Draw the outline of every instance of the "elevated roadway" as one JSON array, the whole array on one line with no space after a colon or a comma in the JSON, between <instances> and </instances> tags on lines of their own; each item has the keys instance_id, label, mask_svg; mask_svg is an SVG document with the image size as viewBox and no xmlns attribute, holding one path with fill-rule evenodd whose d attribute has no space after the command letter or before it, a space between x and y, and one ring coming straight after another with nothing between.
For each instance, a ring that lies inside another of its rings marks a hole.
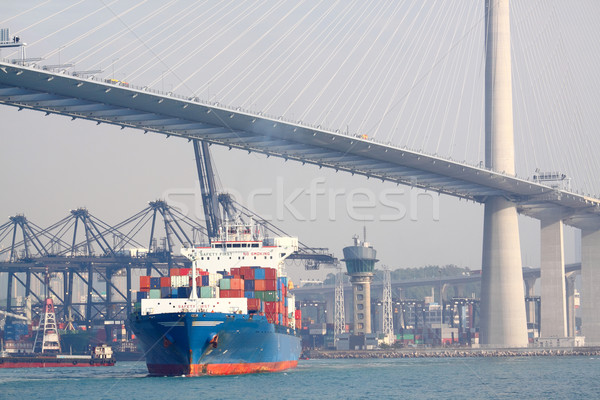
<instances>
[{"instance_id":1,"label":"elevated roadway","mask_svg":"<svg viewBox=\"0 0 600 400\"><path fill-rule=\"evenodd\" d=\"M391 281L392 289L405 289L413 287L437 287L441 285L461 285L470 283L479 284L481 280L481 276L480 271L472 271L470 275L466 275L453 277L433 278L428 278L411 280L395 281ZM316 285L310 286L297 287L291 291L300 299L304 299L311 296L320 295L324 295L333 296L335 285ZM540 278L540 269L525 267L523 270L523 280ZM579 273L581 270L581 263L565 264L565 273L574 272ZM383 282L379 281L371 283L371 289L381 292L383 286ZM350 291L353 287L349 284L345 284L344 289Z\"/></svg>"},{"instance_id":2,"label":"elevated roadway","mask_svg":"<svg viewBox=\"0 0 600 400\"><path fill-rule=\"evenodd\" d=\"M204 103L195 98L185 98L168 93L153 92L145 88L105 82L0 61L0 104L87 120L173 136L206 141L211 143L315 165L437 192L482 203L490 196L501 196L517 204L519 212L537 219L546 212L560 212L566 224L581 228L600 226L600 200L545 185L500 172L414 151L364 138L253 113L238 109L231 109L215 103Z\"/></svg>"}]
</instances>

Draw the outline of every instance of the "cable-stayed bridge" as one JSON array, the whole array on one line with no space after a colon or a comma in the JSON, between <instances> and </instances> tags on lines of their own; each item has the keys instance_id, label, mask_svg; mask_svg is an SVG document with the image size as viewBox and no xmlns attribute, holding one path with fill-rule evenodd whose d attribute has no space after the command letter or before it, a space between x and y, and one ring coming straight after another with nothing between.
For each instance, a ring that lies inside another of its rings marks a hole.
<instances>
[{"instance_id":1,"label":"cable-stayed bridge","mask_svg":"<svg viewBox=\"0 0 600 400\"><path fill-rule=\"evenodd\" d=\"M0 64L0 102L8 105L78 118L196 140L284 158L381 180L435 191L485 204L482 305L484 304L483 343L521 347L526 344L526 336L521 283L521 260L516 212L540 219L542 231L542 316L543 336L566 337L564 273L563 223L582 229L583 329L589 343L600 343L600 321L595 312L600 306L600 298L595 289L600 282L593 272L600 260L599 199L520 178L514 175L515 168L512 102L508 0L493 1L487 0L483 17L486 55L485 97L485 162L476 166L371 140L363 135L351 135L224 106L215 103L199 101L195 95L184 98L165 92L158 93L117 80L101 81L45 71L15 63ZM565 148L570 164L585 164L588 181L593 175L593 163L573 157L573 148ZM474 29L475 25L449 44L451 52ZM554 125L563 127L569 115L562 112ZM327 58L327 62L344 53L336 48ZM445 55L434 59L434 65L446 64ZM199 72L194 71L177 85L175 90ZM423 78L429 81L428 73L419 77L420 67L413 83ZM413 133L420 134L419 124L412 123ZM468 78L465 73L460 101ZM413 110L421 112L419 98ZM544 97L544 93L535 91L534 98ZM153 84L165 80L155 75ZM547 83L551 74L542 71ZM350 50L350 55L359 50L355 45ZM317 103L313 101L308 107L314 109ZM527 12L540 11L531 6ZM452 112L447 104L444 114ZM279 65L297 65L291 61ZM279 92L269 104L280 98ZM577 155L583 153L583 149L575 149ZM464 65L459 55L457 65ZM186 55L177 65L190 58ZM393 107L388 103L385 114ZM434 19L435 27L443 25ZM561 132L561 138L569 136ZM58 53L60 69L60 47Z\"/></svg>"}]
</instances>

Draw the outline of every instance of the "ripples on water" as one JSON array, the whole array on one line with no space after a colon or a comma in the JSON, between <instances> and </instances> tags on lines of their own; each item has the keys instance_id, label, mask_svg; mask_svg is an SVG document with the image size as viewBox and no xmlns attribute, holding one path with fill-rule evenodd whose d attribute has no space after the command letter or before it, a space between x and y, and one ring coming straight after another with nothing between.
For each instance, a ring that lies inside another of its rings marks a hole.
<instances>
[{"instance_id":1,"label":"ripples on water","mask_svg":"<svg viewBox=\"0 0 600 400\"><path fill-rule=\"evenodd\" d=\"M0 369L0 399L190 399L396 399L427 399L431 398L460 399L600 399L600 359L585 357L512 357L508 358L472 358L345 360L315 360L301 361L298 368L283 373L220 377L148 377L144 363L122 362L113 367L37 369Z\"/></svg>"}]
</instances>

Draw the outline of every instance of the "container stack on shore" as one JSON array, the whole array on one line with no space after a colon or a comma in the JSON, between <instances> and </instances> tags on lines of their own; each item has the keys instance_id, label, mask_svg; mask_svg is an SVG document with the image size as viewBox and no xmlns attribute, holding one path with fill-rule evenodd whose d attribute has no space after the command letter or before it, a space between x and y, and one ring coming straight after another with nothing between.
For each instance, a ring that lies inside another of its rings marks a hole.
<instances>
[{"instance_id":1,"label":"container stack on shore","mask_svg":"<svg viewBox=\"0 0 600 400\"><path fill-rule=\"evenodd\" d=\"M249 267L242 267L216 273L198 270L196 279L197 293L198 298L246 298L248 302L248 312L266 316L269 322L293 328L300 327L301 314L295 307L294 298L288 293L288 289L291 284L286 277L278 277L276 268ZM137 293L136 305L139 309L141 299L180 298L189 298L192 288L192 272L190 268L172 268L170 277L162 277L140 276L140 289Z\"/></svg>"}]
</instances>

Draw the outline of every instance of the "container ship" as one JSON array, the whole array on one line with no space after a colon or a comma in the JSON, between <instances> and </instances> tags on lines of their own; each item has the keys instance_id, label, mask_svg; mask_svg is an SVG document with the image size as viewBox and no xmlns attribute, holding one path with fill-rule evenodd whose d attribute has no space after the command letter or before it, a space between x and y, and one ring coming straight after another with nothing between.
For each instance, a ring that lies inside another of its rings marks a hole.
<instances>
[{"instance_id":1,"label":"container ship","mask_svg":"<svg viewBox=\"0 0 600 400\"><path fill-rule=\"evenodd\" d=\"M295 299L288 290L290 283L284 275L283 264L285 259L298 249L297 237L260 238L259 229L251 224L224 225L216 238L207 244L183 248L181 253L192 261L192 268L171 269L169 277L141 277L137 303L130 319L131 327L144 351L149 375L185 375L189 376L242 374L264 372L274 372L296 367L301 352L300 339L296 332L300 327L301 314L295 307Z\"/></svg>"},{"instance_id":2,"label":"container ship","mask_svg":"<svg viewBox=\"0 0 600 400\"><path fill-rule=\"evenodd\" d=\"M56 322L54 307L52 299L46 298L43 313L35 335L28 324L12 324L5 326L4 337L0 354L0 368L69 367L113 366L115 362L111 347L106 345L96 346L91 354L83 355L61 354L60 334Z\"/></svg>"}]
</instances>

